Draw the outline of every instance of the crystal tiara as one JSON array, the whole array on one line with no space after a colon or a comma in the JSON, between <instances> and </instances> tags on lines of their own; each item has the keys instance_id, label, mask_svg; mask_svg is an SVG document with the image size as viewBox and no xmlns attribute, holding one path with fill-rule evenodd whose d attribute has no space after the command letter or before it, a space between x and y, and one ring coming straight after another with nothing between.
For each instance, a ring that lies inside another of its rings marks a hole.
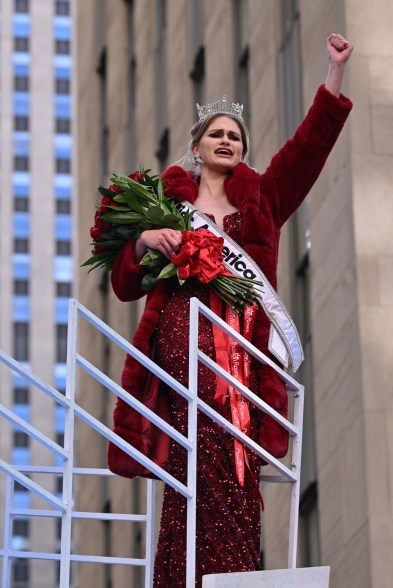
<instances>
[{"instance_id":1,"label":"crystal tiara","mask_svg":"<svg viewBox=\"0 0 393 588\"><path fill-rule=\"evenodd\" d=\"M214 103L208 103L204 106L200 106L197 102L196 106L198 113L200 123L203 120L208 116L219 113L228 114L234 117L243 122L242 114L243 106L238 103L229 103L225 94L221 99Z\"/></svg>"}]
</instances>

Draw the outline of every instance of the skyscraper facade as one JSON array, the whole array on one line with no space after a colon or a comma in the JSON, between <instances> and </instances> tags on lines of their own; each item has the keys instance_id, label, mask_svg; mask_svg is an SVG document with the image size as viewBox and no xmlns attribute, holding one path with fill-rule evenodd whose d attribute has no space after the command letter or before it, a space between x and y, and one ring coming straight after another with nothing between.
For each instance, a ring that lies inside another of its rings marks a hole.
<instances>
[{"instance_id":1,"label":"skyscraper facade","mask_svg":"<svg viewBox=\"0 0 393 588\"><path fill-rule=\"evenodd\" d=\"M298 324L307 358L299 376L306 386L306 419L302 475L299 565L331 565L333 587L388 588L393 571L388 549L393 533L391 490L392 470L392 304L392 115L393 95L390 72L393 65L391 0L331 0L148 0L142 1L86 0L78 4L78 34L80 54L78 86L80 224L81 260L89 256L89 231L96 198L90 190L115 170L133 171L140 161L157 172L181 158L195 117L194 103L213 102L224 94L243 103L251 133L252 165L262 171L305 114L316 90L327 75L326 38L333 31L348 37L354 47L343 90L355 103L351 118L306 203L283 231L280 254L279 291ZM263 487L266 509L263 518L263 562L267 568L285 567L288 530L288 488ZM138 305L117 302L101 276L80 274L80 299L127 337L131 337L140 310ZM131 551L130 532L102 526L101 534L113 555ZM108 508L131 507L133 482L123 481L123 491L106 491L105 502ZM119 378L122 362L96 340L96 357L112 377ZM100 412L110 425L113 400L109 400ZM83 393L97 401L97 390L84 380ZM125 570L111 570L113 583L120 585ZM86 499L101 500L91 487ZM87 349L90 341L86 335L81 340ZM97 573L95 586L102 580Z\"/></svg>"},{"instance_id":2,"label":"skyscraper facade","mask_svg":"<svg viewBox=\"0 0 393 588\"><path fill-rule=\"evenodd\" d=\"M65 391L65 373L68 299L71 295L74 282L72 218L73 184L72 87L73 80L72 45L72 0L13 0L2 4L0 10L1 25L0 42L1 74L0 115L0 182L1 186L0 215L0 347L61 391ZM27 386L17 375L3 369L1 373L1 401L52 438L61 442L64 431L64 415L37 390ZM31 441L25 433L1 424L0 437L2 455L11 463L18 465L53 465L53 457L38 444ZM48 522L20 517L14 522L13 543L17 548L56 551L58 547L58 527L53 519ZM57 582L57 565L20 559L13 562L13 584L14 588L41 587L53 588ZM17 485L15 502L17 507L34 506L35 500L25 488ZM45 482L53 492L60 491L53 477Z\"/></svg>"}]
</instances>

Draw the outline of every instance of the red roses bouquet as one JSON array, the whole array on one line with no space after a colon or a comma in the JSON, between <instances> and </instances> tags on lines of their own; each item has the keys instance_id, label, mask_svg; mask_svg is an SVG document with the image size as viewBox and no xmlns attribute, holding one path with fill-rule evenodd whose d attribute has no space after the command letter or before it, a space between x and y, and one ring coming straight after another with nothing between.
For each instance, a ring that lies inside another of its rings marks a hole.
<instances>
[{"instance_id":1,"label":"red roses bouquet","mask_svg":"<svg viewBox=\"0 0 393 588\"><path fill-rule=\"evenodd\" d=\"M94 224L90 231L93 248L91 257L81 265L91 266L90 270L101 267L108 271L112 269L117 254L131 237L138 238L144 230L162 228L170 228L181 231L183 237L181 246L178 252L170 261L160 252L149 248L140 263L149 267L142 281L142 289L151 290L159 280L177 276L181 286L189 277L195 277L204 284L208 284L228 305L239 312L246 306L254 304L258 297L253 287L254 281L232 275L225 269L222 256L223 238L215 236L212 232L206 229L192 230L191 221L193 212L181 213L176 206L176 200L165 197L161 178L152 175L141 166L140 171L127 176L116 174L111 178L112 185L108 189L101 186L97 188L103 197L95 216Z\"/></svg>"}]
</instances>

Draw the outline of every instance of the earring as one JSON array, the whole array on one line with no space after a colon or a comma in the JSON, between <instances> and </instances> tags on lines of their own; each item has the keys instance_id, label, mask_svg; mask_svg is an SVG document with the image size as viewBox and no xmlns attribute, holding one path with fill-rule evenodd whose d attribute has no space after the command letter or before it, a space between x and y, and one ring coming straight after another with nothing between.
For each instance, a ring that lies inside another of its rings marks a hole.
<instances>
[{"instance_id":1,"label":"earring","mask_svg":"<svg viewBox=\"0 0 393 588\"><path fill-rule=\"evenodd\" d=\"M203 164L203 161L200 156L199 153L196 153L194 156L194 163L197 164Z\"/></svg>"}]
</instances>

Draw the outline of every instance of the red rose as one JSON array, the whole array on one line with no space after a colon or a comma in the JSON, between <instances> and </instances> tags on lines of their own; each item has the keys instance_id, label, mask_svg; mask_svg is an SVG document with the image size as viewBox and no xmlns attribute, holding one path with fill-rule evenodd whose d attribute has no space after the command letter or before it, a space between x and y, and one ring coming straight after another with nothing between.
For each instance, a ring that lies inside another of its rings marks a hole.
<instances>
[{"instance_id":1,"label":"red rose","mask_svg":"<svg viewBox=\"0 0 393 588\"><path fill-rule=\"evenodd\" d=\"M99 209L95 212L94 223L90 230L90 234L91 238L95 241L100 240L102 234L108 232L111 227L111 223L99 218L108 211L107 206L112 206L113 202L111 198L107 196L103 196Z\"/></svg>"},{"instance_id":2,"label":"red rose","mask_svg":"<svg viewBox=\"0 0 393 588\"><path fill-rule=\"evenodd\" d=\"M130 173L128 177L133 180L137 182L140 180L143 180L144 178L143 174L139 173L141 172L134 171L136 172Z\"/></svg>"},{"instance_id":3,"label":"red rose","mask_svg":"<svg viewBox=\"0 0 393 588\"><path fill-rule=\"evenodd\" d=\"M122 192L122 189L119 187L115 185L110 185L109 187L109 191L110 190L115 193L118 194Z\"/></svg>"},{"instance_id":4,"label":"red rose","mask_svg":"<svg viewBox=\"0 0 393 588\"><path fill-rule=\"evenodd\" d=\"M175 255L171 258L172 263L178 267L179 278L184 279L193 276L197 277L200 282L207 284L218 275L227 273L223 264L222 250L224 241L222 237L217 237L210 231L206 229L200 229L197 231L184 231L182 238L182 244L179 253Z\"/></svg>"}]
</instances>

